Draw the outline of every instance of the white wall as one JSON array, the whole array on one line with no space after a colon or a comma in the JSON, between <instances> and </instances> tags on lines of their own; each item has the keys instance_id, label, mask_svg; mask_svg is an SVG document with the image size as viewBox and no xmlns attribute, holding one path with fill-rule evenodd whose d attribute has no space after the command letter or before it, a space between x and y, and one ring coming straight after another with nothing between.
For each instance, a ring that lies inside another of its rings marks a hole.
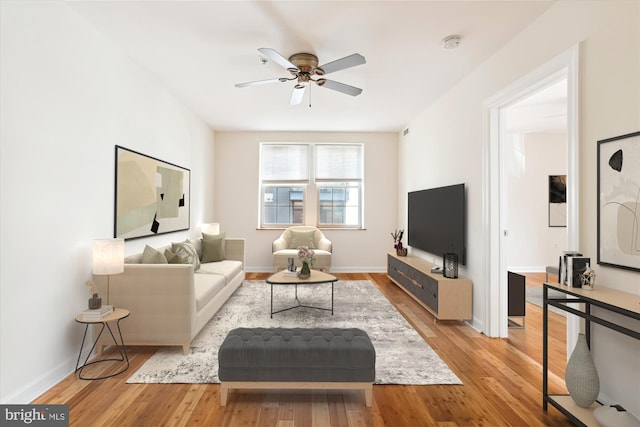
<instances>
[{"instance_id":1,"label":"white wall","mask_svg":"<svg viewBox=\"0 0 640 427\"><path fill-rule=\"evenodd\" d=\"M468 265L460 272L474 281L474 325L482 330L485 311L489 309L485 299L488 284L484 283L483 201L483 138L487 131L483 119L483 103L509 85L579 43L581 47L579 101L580 247L582 252L596 258L596 153L598 140L637 131L640 126L640 3L636 1L568 1L556 3L485 63L410 123L411 132L401 143L401 181L404 191L398 195L401 219L406 201L406 191L419 188L463 181L468 184ZM601 380L601 397L604 402L617 401L640 417L640 343L597 329L595 333L593 350ZM598 274L597 283L640 295L640 273L594 265Z\"/></svg>"},{"instance_id":2,"label":"white wall","mask_svg":"<svg viewBox=\"0 0 640 427\"><path fill-rule=\"evenodd\" d=\"M118 144L191 169L192 175L192 226L213 217L212 197L214 178L208 166L213 160L214 134L204 123L185 108L143 71L81 19L64 2L15 2L1 1L1 127L0 294L0 402L25 404L73 371L84 328L73 320L75 315L86 307L89 294L84 282L91 277L91 247L93 239L113 236L114 145ZM146 244L159 245L191 234L185 232L126 242L126 253L136 252Z\"/></svg>"},{"instance_id":3,"label":"white wall","mask_svg":"<svg viewBox=\"0 0 640 427\"><path fill-rule=\"evenodd\" d=\"M507 264L510 271L521 272L545 271L545 266L558 266L558 254L567 249L567 227L549 227L548 192L548 175L567 175L567 135L556 133L528 133L511 135L509 146L511 150L505 153L506 159L507 211L509 236L508 241Z\"/></svg>"},{"instance_id":4,"label":"white wall","mask_svg":"<svg viewBox=\"0 0 640 427\"><path fill-rule=\"evenodd\" d=\"M259 142L340 142L363 143L365 152L365 171L364 230L342 230L328 229L322 231L333 244L332 271L386 271L386 253L393 248L393 240L390 234L396 226L397 163L397 135L393 133L322 133L318 132L296 133L216 132L216 152L217 160L215 164L216 183L214 208L215 218L229 237L243 237L247 238L246 262L248 271L273 271L271 243L281 234L281 230L258 230L259 156Z\"/></svg>"}]
</instances>

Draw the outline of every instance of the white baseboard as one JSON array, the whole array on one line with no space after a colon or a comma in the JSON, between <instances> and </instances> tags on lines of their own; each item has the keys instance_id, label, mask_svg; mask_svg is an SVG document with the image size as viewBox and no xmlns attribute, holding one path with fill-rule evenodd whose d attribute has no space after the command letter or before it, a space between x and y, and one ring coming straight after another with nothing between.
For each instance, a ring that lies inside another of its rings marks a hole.
<instances>
[{"instance_id":1,"label":"white baseboard","mask_svg":"<svg viewBox=\"0 0 640 427\"><path fill-rule=\"evenodd\" d=\"M57 384L74 371L77 358L75 357L64 362L48 372L32 381L8 395L2 396L1 400L3 404L28 404Z\"/></svg>"},{"instance_id":2,"label":"white baseboard","mask_svg":"<svg viewBox=\"0 0 640 427\"><path fill-rule=\"evenodd\" d=\"M545 271L546 266L508 266L507 270L516 273L544 273Z\"/></svg>"}]
</instances>

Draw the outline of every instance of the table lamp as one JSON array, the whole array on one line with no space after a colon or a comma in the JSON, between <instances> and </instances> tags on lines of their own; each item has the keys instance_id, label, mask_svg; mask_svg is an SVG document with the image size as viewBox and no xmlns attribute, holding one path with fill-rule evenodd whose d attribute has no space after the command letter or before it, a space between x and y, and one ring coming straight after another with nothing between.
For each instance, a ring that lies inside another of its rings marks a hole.
<instances>
[{"instance_id":1,"label":"table lamp","mask_svg":"<svg viewBox=\"0 0 640 427\"><path fill-rule=\"evenodd\" d=\"M220 224L218 223L208 223L206 224L202 224L201 231L202 233L210 235L219 235L220 233Z\"/></svg>"},{"instance_id":2,"label":"table lamp","mask_svg":"<svg viewBox=\"0 0 640 427\"><path fill-rule=\"evenodd\" d=\"M124 239L119 238L113 239L98 239L93 241L93 262L92 271L94 275L107 275L107 304L109 304L109 279L110 275L124 272Z\"/></svg>"}]
</instances>

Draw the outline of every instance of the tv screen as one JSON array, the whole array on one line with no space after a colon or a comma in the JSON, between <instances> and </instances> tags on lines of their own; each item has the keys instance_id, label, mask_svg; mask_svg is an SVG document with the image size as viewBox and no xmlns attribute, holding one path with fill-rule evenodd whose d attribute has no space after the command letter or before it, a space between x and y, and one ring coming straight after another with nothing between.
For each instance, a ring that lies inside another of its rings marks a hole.
<instances>
[{"instance_id":1,"label":"tv screen","mask_svg":"<svg viewBox=\"0 0 640 427\"><path fill-rule=\"evenodd\" d=\"M457 254L460 264L466 265L466 217L465 184L457 184L449 186L416 191L408 193L408 245L413 247L438 256L442 256L449 252Z\"/></svg>"}]
</instances>

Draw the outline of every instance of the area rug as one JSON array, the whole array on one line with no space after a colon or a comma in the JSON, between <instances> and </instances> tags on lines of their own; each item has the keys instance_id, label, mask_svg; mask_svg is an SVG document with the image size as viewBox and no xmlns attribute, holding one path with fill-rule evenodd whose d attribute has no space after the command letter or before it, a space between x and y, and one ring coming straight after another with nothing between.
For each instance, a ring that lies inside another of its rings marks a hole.
<instances>
[{"instance_id":1,"label":"area rug","mask_svg":"<svg viewBox=\"0 0 640 427\"><path fill-rule=\"evenodd\" d=\"M275 314L270 319L270 286L263 281L245 281L191 343L190 355L183 355L181 347L161 348L128 379L127 383L218 383L218 349L229 330L238 327L349 327L361 328L367 332L376 350L376 384L426 385L441 384L463 384L459 379L377 288L374 284L367 280L341 281L335 283L334 312L304 308L298 308ZM298 286L298 297L303 304L331 308L331 286L327 284ZM274 286L274 311L295 305L294 286Z\"/></svg>"},{"instance_id":2,"label":"area rug","mask_svg":"<svg viewBox=\"0 0 640 427\"><path fill-rule=\"evenodd\" d=\"M526 293L525 297L526 301L535 305L542 307L543 303L543 286L526 286ZM549 288L548 293L549 298L566 298L566 294ZM553 306L549 305L549 311L559 314L566 317L566 312Z\"/></svg>"}]
</instances>

